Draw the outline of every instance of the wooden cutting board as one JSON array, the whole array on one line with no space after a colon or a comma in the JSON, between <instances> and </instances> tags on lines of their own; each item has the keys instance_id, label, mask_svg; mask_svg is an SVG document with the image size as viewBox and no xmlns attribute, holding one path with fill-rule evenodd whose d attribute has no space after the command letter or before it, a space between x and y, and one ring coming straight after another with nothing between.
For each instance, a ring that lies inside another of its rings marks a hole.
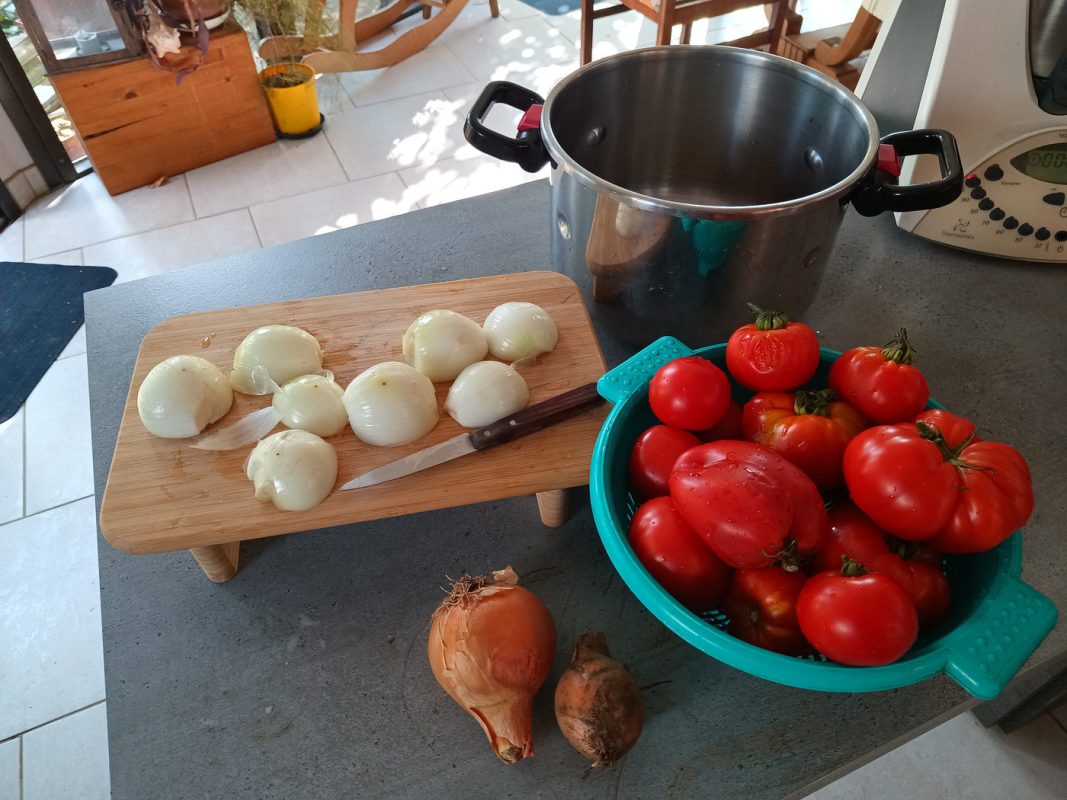
<instances>
[{"instance_id":1,"label":"wooden cutting board","mask_svg":"<svg viewBox=\"0 0 1067 800\"><path fill-rule=\"evenodd\" d=\"M539 271L357 293L190 314L167 320L145 335L136 361L100 513L100 528L111 545L132 553L164 552L298 532L587 484L593 443L608 410L603 405L545 430L491 450L473 454L397 480L364 489L334 492L320 505L305 512L283 512L256 498L243 466L252 446L220 453L191 449L187 440L162 439L149 434L140 421L136 406L137 391L150 369L167 357L185 353L206 358L228 375L236 347L249 332L265 324L286 324L301 327L315 336L324 350L324 364L343 388L368 367L384 361L402 361L401 336L419 313L445 307L482 322L495 305L514 300L533 302L549 311L559 330L558 348L521 371L529 386L531 405L597 379L606 371L603 357L578 288L571 280L555 272ZM329 440L337 449L339 461L338 487L361 473L465 431L442 410L450 383L437 385L441 421L425 438L405 446L379 448L359 442L349 427ZM256 397L235 393L232 409L208 431L270 404L270 396Z\"/></svg>"}]
</instances>

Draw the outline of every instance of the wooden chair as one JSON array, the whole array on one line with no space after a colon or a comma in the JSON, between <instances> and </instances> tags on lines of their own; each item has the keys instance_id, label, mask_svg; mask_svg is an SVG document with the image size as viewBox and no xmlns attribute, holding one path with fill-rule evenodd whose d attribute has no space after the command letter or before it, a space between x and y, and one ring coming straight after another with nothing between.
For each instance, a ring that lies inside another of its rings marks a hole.
<instances>
[{"instance_id":1,"label":"wooden chair","mask_svg":"<svg viewBox=\"0 0 1067 800\"><path fill-rule=\"evenodd\" d=\"M623 0L618 4L594 9L594 0L581 0L581 29L580 62L583 66L591 61L592 53L594 20L632 10L657 23L657 45L670 45L674 25L682 25L681 44L689 44L693 23L698 20L715 17L753 7L764 6L770 9L768 28L723 44L741 47L765 49L775 53L787 26L791 21L791 7L795 0L777 0L770 2L763 0Z\"/></svg>"},{"instance_id":2,"label":"wooden chair","mask_svg":"<svg viewBox=\"0 0 1067 800\"><path fill-rule=\"evenodd\" d=\"M260 42L259 55L267 61L297 57L318 72L338 72L379 69L392 66L422 50L435 39L455 20L469 0L397 0L363 19L356 20L358 0L340 0L337 13L338 32L319 38L300 35L275 35ZM396 40L381 49L365 52L359 51L359 43L377 35L397 21L411 8L422 5L424 22L398 36ZM324 14L326 0L316 0L308 6L310 13ZM499 17L498 0L489 0L490 16Z\"/></svg>"},{"instance_id":3,"label":"wooden chair","mask_svg":"<svg viewBox=\"0 0 1067 800\"><path fill-rule=\"evenodd\" d=\"M864 54L873 46L882 21L862 5L852 22L837 26L803 33L787 33L780 42L778 54L814 68L838 81L851 90L856 88L861 71L866 61Z\"/></svg>"}]
</instances>

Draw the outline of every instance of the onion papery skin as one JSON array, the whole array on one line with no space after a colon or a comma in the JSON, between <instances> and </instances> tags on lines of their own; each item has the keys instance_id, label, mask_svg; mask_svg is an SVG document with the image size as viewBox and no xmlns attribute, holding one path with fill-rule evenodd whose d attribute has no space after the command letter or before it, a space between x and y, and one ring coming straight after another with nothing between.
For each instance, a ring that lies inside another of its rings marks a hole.
<instances>
[{"instance_id":1,"label":"onion papery skin","mask_svg":"<svg viewBox=\"0 0 1067 800\"><path fill-rule=\"evenodd\" d=\"M488 577L465 577L455 582L453 589L433 614L428 643L428 656L435 677L444 690L481 725L496 755L506 763L512 764L535 754L532 739L532 707L534 696L547 678L554 658L556 641L555 626L549 611L535 595L517 584L518 579L513 570L509 567Z\"/></svg>"},{"instance_id":2,"label":"onion papery skin","mask_svg":"<svg viewBox=\"0 0 1067 800\"><path fill-rule=\"evenodd\" d=\"M591 632L579 637L571 663L560 679L555 692L555 710L558 724L567 739L578 752L592 760L592 767L611 767L633 747L642 732L644 715L642 698L637 682L624 665L612 658L604 634Z\"/></svg>"}]
</instances>

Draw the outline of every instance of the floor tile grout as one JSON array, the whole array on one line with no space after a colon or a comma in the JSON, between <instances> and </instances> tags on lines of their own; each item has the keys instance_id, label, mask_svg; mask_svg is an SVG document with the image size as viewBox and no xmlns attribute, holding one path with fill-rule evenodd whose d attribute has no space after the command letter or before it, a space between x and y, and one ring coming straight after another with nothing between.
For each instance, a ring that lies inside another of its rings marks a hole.
<instances>
[{"instance_id":1,"label":"floor tile grout","mask_svg":"<svg viewBox=\"0 0 1067 800\"><path fill-rule=\"evenodd\" d=\"M27 487L27 474L28 470L27 455L27 419L28 415L27 411L28 401L29 397L22 405L22 498L21 519L25 518L26 509ZM13 522L18 520L10 520Z\"/></svg>"},{"instance_id":2,"label":"floor tile grout","mask_svg":"<svg viewBox=\"0 0 1067 800\"><path fill-rule=\"evenodd\" d=\"M0 529L45 513L59 509L88 498L95 498L95 490L94 493L69 500L51 507L36 511L31 514L25 514L26 508L24 499L23 516L17 519L9 520L8 522L0 523ZM24 496L25 498L25 467L24 469Z\"/></svg>"},{"instance_id":3,"label":"floor tile grout","mask_svg":"<svg viewBox=\"0 0 1067 800\"><path fill-rule=\"evenodd\" d=\"M241 210L246 207L238 207L206 216L178 222L163 226L151 228L146 230L115 237L84 245L79 248L68 248L71 249L83 249L83 262L84 260L84 250L90 247L111 243L117 241L160 231L168 230L179 226L192 224L203 220L207 220L227 214L233 213ZM50 253L36 258L45 258L56 253ZM57 253L66 251L56 251Z\"/></svg>"},{"instance_id":4,"label":"floor tile grout","mask_svg":"<svg viewBox=\"0 0 1067 800\"><path fill-rule=\"evenodd\" d=\"M19 733L19 800L24 800L24 741Z\"/></svg>"},{"instance_id":5,"label":"floor tile grout","mask_svg":"<svg viewBox=\"0 0 1067 800\"><path fill-rule=\"evenodd\" d=\"M26 734L31 733L55 723L98 706L106 702L106 696L87 705L61 715L22 731L9 738L8 741L15 738L16 735L20 740L20 757L21 755L21 744Z\"/></svg>"},{"instance_id":6,"label":"floor tile grout","mask_svg":"<svg viewBox=\"0 0 1067 800\"><path fill-rule=\"evenodd\" d=\"M247 213L261 250L264 246L262 237L255 222L254 216L251 213L251 207L249 206L244 209Z\"/></svg>"}]
</instances>

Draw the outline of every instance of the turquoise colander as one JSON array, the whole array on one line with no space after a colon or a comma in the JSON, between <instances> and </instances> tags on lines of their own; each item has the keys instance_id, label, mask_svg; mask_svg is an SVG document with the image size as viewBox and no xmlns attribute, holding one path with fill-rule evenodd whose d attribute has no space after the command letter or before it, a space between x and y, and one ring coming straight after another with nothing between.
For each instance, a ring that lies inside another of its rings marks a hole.
<instances>
[{"instance_id":1,"label":"turquoise colander","mask_svg":"<svg viewBox=\"0 0 1067 800\"><path fill-rule=\"evenodd\" d=\"M640 432L656 423L648 404L648 381L660 366L678 357L697 355L725 368L725 344L692 350L674 338L663 337L603 376L597 390L614 406L597 439L592 458L590 490L594 518L607 553L623 580L643 605L666 626L695 647L722 662L766 680L810 690L844 692L880 691L912 684L943 671L973 695L984 700L997 696L1053 627L1058 613L1052 601L1018 578L1021 572L1021 532L1017 532L995 549L981 554L945 557L945 568L953 590L952 610L939 625L922 633L916 644L900 661L882 667L849 667L813 657L789 657L755 647L724 633L728 618L718 609L694 614L670 596L644 568L628 544L627 533L636 504L628 489L627 468L629 453ZM841 353L824 348L812 386L825 386L830 365ZM735 385L733 398L742 402L752 394Z\"/></svg>"}]
</instances>

